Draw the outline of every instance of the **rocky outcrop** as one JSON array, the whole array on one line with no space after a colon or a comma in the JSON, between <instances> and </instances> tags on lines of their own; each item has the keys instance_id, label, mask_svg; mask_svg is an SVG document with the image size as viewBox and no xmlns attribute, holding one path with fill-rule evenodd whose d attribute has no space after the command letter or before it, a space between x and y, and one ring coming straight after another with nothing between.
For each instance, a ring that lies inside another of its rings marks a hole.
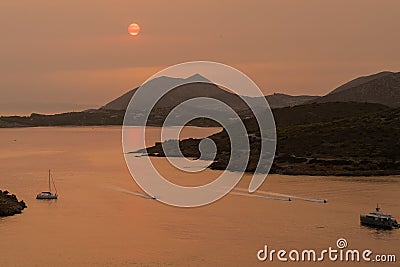
<instances>
[{"instance_id":1,"label":"rocky outcrop","mask_svg":"<svg viewBox=\"0 0 400 267\"><path fill-rule=\"evenodd\" d=\"M17 197L13 194L11 194L6 190L4 191L0 190L0 217L5 216L10 216L21 213L23 209L27 207L24 201L23 200L19 201L18 201Z\"/></svg>"}]
</instances>

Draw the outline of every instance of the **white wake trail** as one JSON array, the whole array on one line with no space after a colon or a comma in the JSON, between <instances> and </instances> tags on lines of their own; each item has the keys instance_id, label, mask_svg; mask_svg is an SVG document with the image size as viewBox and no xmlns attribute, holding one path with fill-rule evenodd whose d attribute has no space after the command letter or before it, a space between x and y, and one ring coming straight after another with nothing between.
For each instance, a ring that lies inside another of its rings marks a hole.
<instances>
[{"instance_id":1,"label":"white wake trail","mask_svg":"<svg viewBox=\"0 0 400 267\"><path fill-rule=\"evenodd\" d=\"M276 197L266 196L251 194L247 194L236 192L231 191L230 194L235 195L242 196L253 197L269 199L274 200L287 201L291 201L290 198L280 198Z\"/></svg>"},{"instance_id":2,"label":"white wake trail","mask_svg":"<svg viewBox=\"0 0 400 267\"><path fill-rule=\"evenodd\" d=\"M303 197L284 194L273 192L258 190L254 193L256 193L264 195L276 196L281 197L288 198L291 200L296 200L294 199L300 200L313 202L322 203L326 203L329 201L326 199L321 199L307 198ZM235 188L234 191L247 192L248 192L248 190L244 188Z\"/></svg>"},{"instance_id":3,"label":"white wake trail","mask_svg":"<svg viewBox=\"0 0 400 267\"><path fill-rule=\"evenodd\" d=\"M105 186L105 187L112 190L129 194L133 195L147 199L156 199L156 197L142 193L134 191L131 191L126 189L111 185L110 185Z\"/></svg>"}]
</instances>

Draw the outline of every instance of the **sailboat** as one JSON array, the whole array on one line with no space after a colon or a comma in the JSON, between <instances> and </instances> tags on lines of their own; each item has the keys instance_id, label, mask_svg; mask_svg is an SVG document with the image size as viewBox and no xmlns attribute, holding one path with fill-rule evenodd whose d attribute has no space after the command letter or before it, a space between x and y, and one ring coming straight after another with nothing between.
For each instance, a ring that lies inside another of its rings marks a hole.
<instances>
[{"instance_id":1,"label":"sailboat","mask_svg":"<svg viewBox=\"0 0 400 267\"><path fill-rule=\"evenodd\" d=\"M53 179L52 178L50 171L49 169L48 176L48 183L49 189L48 191L44 191L38 194L37 193L36 199L57 199L58 197L57 190ZM51 180L55 190L55 194L54 195L51 191Z\"/></svg>"}]
</instances>

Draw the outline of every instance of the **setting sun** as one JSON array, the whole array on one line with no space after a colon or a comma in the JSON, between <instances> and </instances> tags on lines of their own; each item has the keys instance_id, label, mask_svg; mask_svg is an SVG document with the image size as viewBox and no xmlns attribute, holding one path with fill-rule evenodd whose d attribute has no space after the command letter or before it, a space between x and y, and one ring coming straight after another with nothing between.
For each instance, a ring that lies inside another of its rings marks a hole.
<instances>
[{"instance_id":1,"label":"setting sun","mask_svg":"<svg viewBox=\"0 0 400 267\"><path fill-rule=\"evenodd\" d=\"M140 32L140 26L137 24L135 23L133 23L128 26L128 31L130 35L135 36L139 34Z\"/></svg>"}]
</instances>

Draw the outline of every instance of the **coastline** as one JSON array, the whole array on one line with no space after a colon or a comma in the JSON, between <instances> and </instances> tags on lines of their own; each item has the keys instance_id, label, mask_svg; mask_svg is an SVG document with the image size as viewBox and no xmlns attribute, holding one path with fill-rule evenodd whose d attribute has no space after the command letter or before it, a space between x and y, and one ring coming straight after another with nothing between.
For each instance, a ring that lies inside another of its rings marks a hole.
<instances>
[{"instance_id":1,"label":"coastline","mask_svg":"<svg viewBox=\"0 0 400 267\"><path fill-rule=\"evenodd\" d=\"M0 217L12 216L16 214L20 214L27 207L24 201L23 200L19 201L18 200L16 196L17 195L11 194L6 190L4 191L0 190Z\"/></svg>"},{"instance_id":2,"label":"coastline","mask_svg":"<svg viewBox=\"0 0 400 267\"><path fill-rule=\"evenodd\" d=\"M284 166L286 167L279 166L274 163L271 168L268 174L276 174L290 176L325 176L348 177L372 177L395 176L400 176L400 170L360 170L348 171L341 169L333 167L325 168L317 168L322 166L320 166L306 163L302 164L295 164ZM219 170L224 171L227 164L226 162L214 161L211 165L206 168L214 170ZM165 155L160 155L157 153L150 153L143 156L156 157L165 157ZM244 173L254 173L254 170L248 168ZM193 158L197 159L197 157L188 157ZM231 169L233 170L228 171L235 171L235 169Z\"/></svg>"},{"instance_id":3,"label":"coastline","mask_svg":"<svg viewBox=\"0 0 400 267\"><path fill-rule=\"evenodd\" d=\"M374 158L367 155L363 157L359 156L355 157L335 157L331 155L324 156L316 154L312 154L304 157L291 155L277 151L271 167L269 171L270 174L277 174L297 176L305 175L310 176L351 176L355 177L366 176L381 176L400 175L400 162L382 157L378 157ZM223 132L210 136L216 144L218 148L223 148L216 156L212 164L208 168L214 170L226 170L230 159L229 146ZM197 159L201 156L198 147L201 139L195 139L192 138L179 141L179 146L184 157ZM135 151L153 157L165 157L162 144L158 141L154 146ZM247 173L254 173L260 156L255 151L251 151L249 161L246 170ZM231 164L231 171L235 171L235 164ZM170 151L172 156L180 154Z\"/></svg>"}]
</instances>

